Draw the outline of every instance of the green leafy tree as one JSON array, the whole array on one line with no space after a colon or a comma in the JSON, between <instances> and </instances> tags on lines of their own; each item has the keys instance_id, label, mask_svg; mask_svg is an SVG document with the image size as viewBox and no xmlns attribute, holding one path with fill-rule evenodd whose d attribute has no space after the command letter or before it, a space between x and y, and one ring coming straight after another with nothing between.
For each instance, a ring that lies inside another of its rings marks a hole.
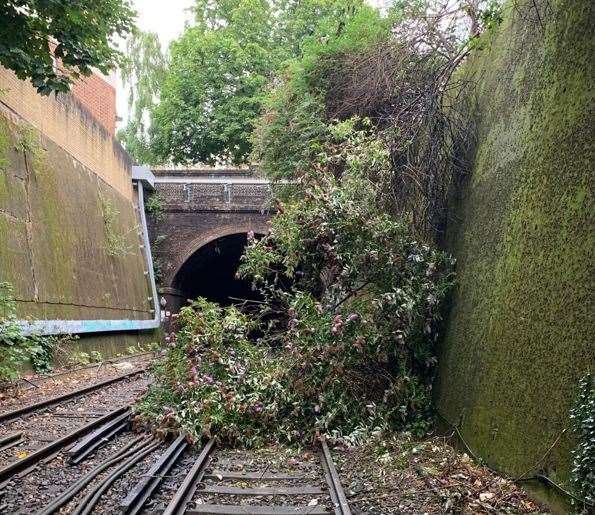
<instances>
[{"instance_id":1,"label":"green leafy tree","mask_svg":"<svg viewBox=\"0 0 595 515\"><path fill-rule=\"evenodd\" d=\"M161 103L154 109L152 121L152 145L156 154L163 159L177 163L202 161L212 163L219 159L237 163L243 161L250 149L249 140L253 121L259 112L261 94L276 64L274 53L269 37L271 14L268 4L257 0L235 0L224 4L197 6L197 24L185 32L182 37L171 45L171 64L161 92Z\"/></svg>"},{"instance_id":2,"label":"green leafy tree","mask_svg":"<svg viewBox=\"0 0 595 515\"><path fill-rule=\"evenodd\" d=\"M150 32L134 31L126 45L126 57L121 65L122 77L123 82L128 85L129 89L128 105L130 113L126 127L118 132L118 137L136 162L144 164L153 164L157 161L150 147L148 131L150 122L150 112L154 105L158 102L160 89L166 72L167 61L156 33Z\"/></svg>"},{"instance_id":3,"label":"green leafy tree","mask_svg":"<svg viewBox=\"0 0 595 515\"><path fill-rule=\"evenodd\" d=\"M41 94L68 91L71 84L80 77L89 75L94 67L105 73L116 64L120 55L112 43L116 35L124 35L131 30L135 13L131 8L128 0L8 0L0 3L0 64L14 71L21 80L29 79Z\"/></svg>"},{"instance_id":4,"label":"green leafy tree","mask_svg":"<svg viewBox=\"0 0 595 515\"><path fill-rule=\"evenodd\" d=\"M333 33L340 29L343 19L353 14L363 3L359 0L321 0L269 2L265 0L237 0L215 1L198 0L195 5L195 26L189 28L171 47L171 63L162 87L160 104L153 110L151 128L151 148L159 158L177 163L208 162L224 161L239 163L247 161L252 149L251 137L255 121L261 112L263 99L268 85L287 60L300 55L304 43L308 37L324 37L324 33L319 33L319 27L332 27Z\"/></svg>"}]
</instances>

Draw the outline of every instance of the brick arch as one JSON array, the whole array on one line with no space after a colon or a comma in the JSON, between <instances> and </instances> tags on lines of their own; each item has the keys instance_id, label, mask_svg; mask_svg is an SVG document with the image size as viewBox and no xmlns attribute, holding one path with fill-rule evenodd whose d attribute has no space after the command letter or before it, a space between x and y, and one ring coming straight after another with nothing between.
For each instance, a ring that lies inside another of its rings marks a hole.
<instances>
[{"instance_id":1,"label":"brick arch","mask_svg":"<svg viewBox=\"0 0 595 515\"><path fill-rule=\"evenodd\" d=\"M266 222L260 221L249 221L244 223L237 223L218 226L208 231L202 233L195 238L189 241L182 251L178 255L178 259L174 266L173 270L169 275L168 286L172 287L179 272L182 267L193 254L206 245L218 239L235 234L244 234L251 231L257 234L267 234L269 231L269 226Z\"/></svg>"}]
</instances>

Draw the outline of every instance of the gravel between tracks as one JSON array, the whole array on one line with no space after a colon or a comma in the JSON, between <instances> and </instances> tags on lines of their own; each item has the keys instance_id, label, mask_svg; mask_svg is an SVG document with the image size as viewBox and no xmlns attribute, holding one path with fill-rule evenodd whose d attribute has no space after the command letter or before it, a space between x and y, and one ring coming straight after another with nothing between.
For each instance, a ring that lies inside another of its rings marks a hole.
<instances>
[{"instance_id":1,"label":"gravel between tracks","mask_svg":"<svg viewBox=\"0 0 595 515\"><path fill-rule=\"evenodd\" d=\"M119 362L98 364L94 367L68 371L55 376L47 376L39 375L26 377L38 387L33 386L28 383L18 382L11 387L0 391L0 414L24 406L33 404L55 396L66 394L77 389L99 383L120 375L148 366L152 359L152 355L144 355L137 358L132 357Z\"/></svg>"},{"instance_id":2,"label":"gravel between tracks","mask_svg":"<svg viewBox=\"0 0 595 515\"><path fill-rule=\"evenodd\" d=\"M206 472L207 476L215 471L227 471L244 473L304 475L301 479L284 481L262 479L258 480L233 479L216 477L203 479L189 507L202 504L273 505L290 505L306 507L315 505L327 507L332 512L332 504L328 491L328 487L321 467L319 455L315 452L291 449L282 447L268 447L256 450L226 449L215 449L213 459ZM201 490L207 485L246 488L269 487L287 487L308 486L321 488L325 493L319 494L293 495L258 495L254 496L206 493Z\"/></svg>"},{"instance_id":3,"label":"gravel between tracks","mask_svg":"<svg viewBox=\"0 0 595 515\"><path fill-rule=\"evenodd\" d=\"M111 411L134 401L138 395L144 391L149 382L148 374L141 374L92 392L82 397L71 399L62 403L0 424L0 436L22 431L23 437L20 444L0 452L0 462L3 466L23 458L37 449L87 423Z\"/></svg>"}]
</instances>

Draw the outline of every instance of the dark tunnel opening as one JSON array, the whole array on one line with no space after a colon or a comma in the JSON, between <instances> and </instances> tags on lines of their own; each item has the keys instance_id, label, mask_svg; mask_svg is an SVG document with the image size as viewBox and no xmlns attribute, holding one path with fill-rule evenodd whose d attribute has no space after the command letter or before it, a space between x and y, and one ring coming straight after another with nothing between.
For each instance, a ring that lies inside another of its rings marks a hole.
<instances>
[{"instance_id":1,"label":"dark tunnel opening","mask_svg":"<svg viewBox=\"0 0 595 515\"><path fill-rule=\"evenodd\" d=\"M236 299L259 300L258 294L251 289L250 282L235 278L240 263L240 259L247 242L247 234L241 233L226 236L216 239L197 250L184 264L177 273L174 283L174 287L181 291L185 299L194 299L201 296L224 306L240 302Z\"/></svg>"}]
</instances>

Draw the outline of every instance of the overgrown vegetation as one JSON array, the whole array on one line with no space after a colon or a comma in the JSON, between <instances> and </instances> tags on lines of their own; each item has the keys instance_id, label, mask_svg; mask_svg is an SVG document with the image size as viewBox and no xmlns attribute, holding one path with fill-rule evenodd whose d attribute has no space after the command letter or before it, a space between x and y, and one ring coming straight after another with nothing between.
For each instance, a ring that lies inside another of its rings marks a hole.
<instances>
[{"instance_id":1,"label":"overgrown vegetation","mask_svg":"<svg viewBox=\"0 0 595 515\"><path fill-rule=\"evenodd\" d=\"M352 17L359 14L366 3L361 0L266 0L262 1L244 0L218 1L194 0L195 20L172 45L167 53L162 52L154 34L137 32L126 45L130 56L124 67L125 79L131 87L132 115L126 129L120 133L123 142L139 162L210 163L221 162L244 163L249 161L252 148L252 132L266 102L266 87L284 75L288 61L300 59L309 52L308 46L314 44L322 48L327 45L331 54L337 35L343 34ZM434 0L396 1L385 18L400 38L442 60L456 58L467 41L476 40L481 31L494 25L498 18L498 0L460 0L445 3ZM385 74L396 70L389 68L375 70L379 75L364 76L363 89L378 77L378 86L385 82ZM358 54L347 53L354 59Z\"/></svg>"},{"instance_id":2,"label":"overgrown vegetation","mask_svg":"<svg viewBox=\"0 0 595 515\"><path fill-rule=\"evenodd\" d=\"M259 104L260 115L251 138L253 157L272 181L278 181L276 207L269 234L261 239L250 237L238 276L251 281L263 301L223 309L201 298L182 311L164 359L157 368L158 381L139 406L140 417L158 426L160 431L182 430L194 436L211 435L228 442L254 445L269 441L298 441L321 432L338 441L354 443L373 433L403 428L421 436L432 426L431 386L436 364L435 346L441 321L441 304L453 282L453 260L433 245L443 226L445 199L451 178L459 169L463 129L453 105L451 74L468 50L463 46L441 41L438 28L412 23L401 4L388 17L363 4L350 4L348 10L320 18L309 36L300 40L298 57L287 62ZM186 145L182 158L206 155Z\"/></svg>"},{"instance_id":3,"label":"overgrown vegetation","mask_svg":"<svg viewBox=\"0 0 595 515\"><path fill-rule=\"evenodd\" d=\"M8 129L5 123L0 122L0 173L5 173L10 162L8 157L9 145Z\"/></svg>"},{"instance_id":4,"label":"overgrown vegetation","mask_svg":"<svg viewBox=\"0 0 595 515\"><path fill-rule=\"evenodd\" d=\"M27 124L23 124L18 127L18 135L16 145L16 150L23 153L30 160L29 164L37 175L49 173L50 169L47 158L47 150L43 148L38 130Z\"/></svg>"},{"instance_id":5,"label":"overgrown vegetation","mask_svg":"<svg viewBox=\"0 0 595 515\"><path fill-rule=\"evenodd\" d=\"M35 372L45 373L51 370L52 354L56 348L71 340L71 336L57 336L25 335L23 326L19 323L16 313L16 302L14 298L12 284L5 282L0 282L0 381L7 381L17 379L25 365L29 363Z\"/></svg>"},{"instance_id":6,"label":"overgrown vegetation","mask_svg":"<svg viewBox=\"0 0 595 515\"><path fill-rule=\"evenodd\" d=\"M145 211L156 221L162 220L164 215L164 211L163 200L159 193L152 193L148 198L145 204Z\"/></svg>"},{"instance_id":7,"label":"overgrown vegetation","mask_svg":"<svg viewBox=\"0 0 595 515\"><path fill-rule=\"evenodd\" d=\"M319 28L328 17L339 22L345 21L363 4L362 0L309 0L302 2L290 0L246 0L218 1L196 0L194 7L195 23L176 41L170 46L170 62L160 92L160 102L152 109L151 124L151 149L157 158L175 163L218 162L244 163L251 153L251 134L260 112L266 87L286 60L300 55L305 38L319 32Z\"/></svg>"},{"instance_id":8,"label":"overgrown vegetation","mask_svg":"<svg viewBox=\"0 0 595 515\"><path fill-rule=\"evenodd\" d=\"M126 255L130 252L130 246L126 232L122 233L121 228L118 222L119 212L115 207L110 199L100 195L100 202L101 210L104 222L105 236L106 242L104 247L107 254L113 257L122 257Z\"/></svg>"},{"instance_id":9,"label":"overgrown vegetation","mask_svg":"<svg viewBox=\"0 0 595 515\"><path fill-rule=\"evenodd\" d=\"M390 169L389 153L380 142L353 128L352 120L330 128L338 139L319 154L318 166L302 180L303 196L296 196L279 205L280 213L272 220L271 235L250 243L240 272L243 277L252 279L266 301L246 314L234 307L223 309L202 299L182 311L178 332L157 372L160 382L141 403L140 412L156 420L162 428L181 428L193 435L214 434L226 441L251 445L273 440L296 441L319 432L347 442L357 442L372 431L405 428L422 435L428 428L431 420L430 389L436 362L434 350L442 300L450 284L451 259L415 239L407 219L395 219L383 210L382 192L375 178ZM249 337L257 330L263 333L256 343Z\"/></svg>"},{"instance_id":10,"label":"overgrown vegetation","mask_svg":"<svg viewBox=\"0 0 595 515\"><path fill-rule=\"evenodd\" d=\"M157 421L163 429L180 428L194 435L213 434L226 441L254 444L269 440L296 441L317 431L347 442L356 442L373 431L405 428L422 435L431 425L430 389L436 362L434 347L438 332L441 302L452 283L452 259L422 240L422 225L415 224L406 206L394 206L395 196L403 188L395 185L395 174L413 167L415 150L424 148L427 124L418 127L418 119L433 119L425 102L415 102L372 89L368 108L348 109L337 90L354 90L343 74L330 75L336 64L378 50L391 40L391 24L371 8L362 7L331 40L305 45L304 58L290 65L285 81L272 90L256 138L265 171L274 178L290 178L298 184L281 194L269 236L249 242L239 274L258 290L265 302L225 310L201 299L184 310L179 320L179 330L158 372L160 380L140 406L141 413ZM382 119L383 106L395 105L395 98L411 106L409 126L403 123L399 133L408 140L406 149L394 145L393 117ZM425 158L435 184L446 167L433 151L417 150ZM388 83L392 92L406 76ZM364 76L353 75L354 84ZM412 48L408 59L417 56Z\"/></svg>"},{"instance_id":11,"label":"overgrown vegetation","mask_svg":"<svg viewBox=\"0 0 595 515\"><path fill-rule=\"evenodd\" d=\"M595 503L595 390L592 377L590 374L582 378L579 384L579 390L577 398L571 412L572 425L578 441L577 446L572 454L574 460L572 474L574 486L581 497L591 508ZM588 513L588 506L583 506L584 513Z\"/></svg>"}]
</instances>

